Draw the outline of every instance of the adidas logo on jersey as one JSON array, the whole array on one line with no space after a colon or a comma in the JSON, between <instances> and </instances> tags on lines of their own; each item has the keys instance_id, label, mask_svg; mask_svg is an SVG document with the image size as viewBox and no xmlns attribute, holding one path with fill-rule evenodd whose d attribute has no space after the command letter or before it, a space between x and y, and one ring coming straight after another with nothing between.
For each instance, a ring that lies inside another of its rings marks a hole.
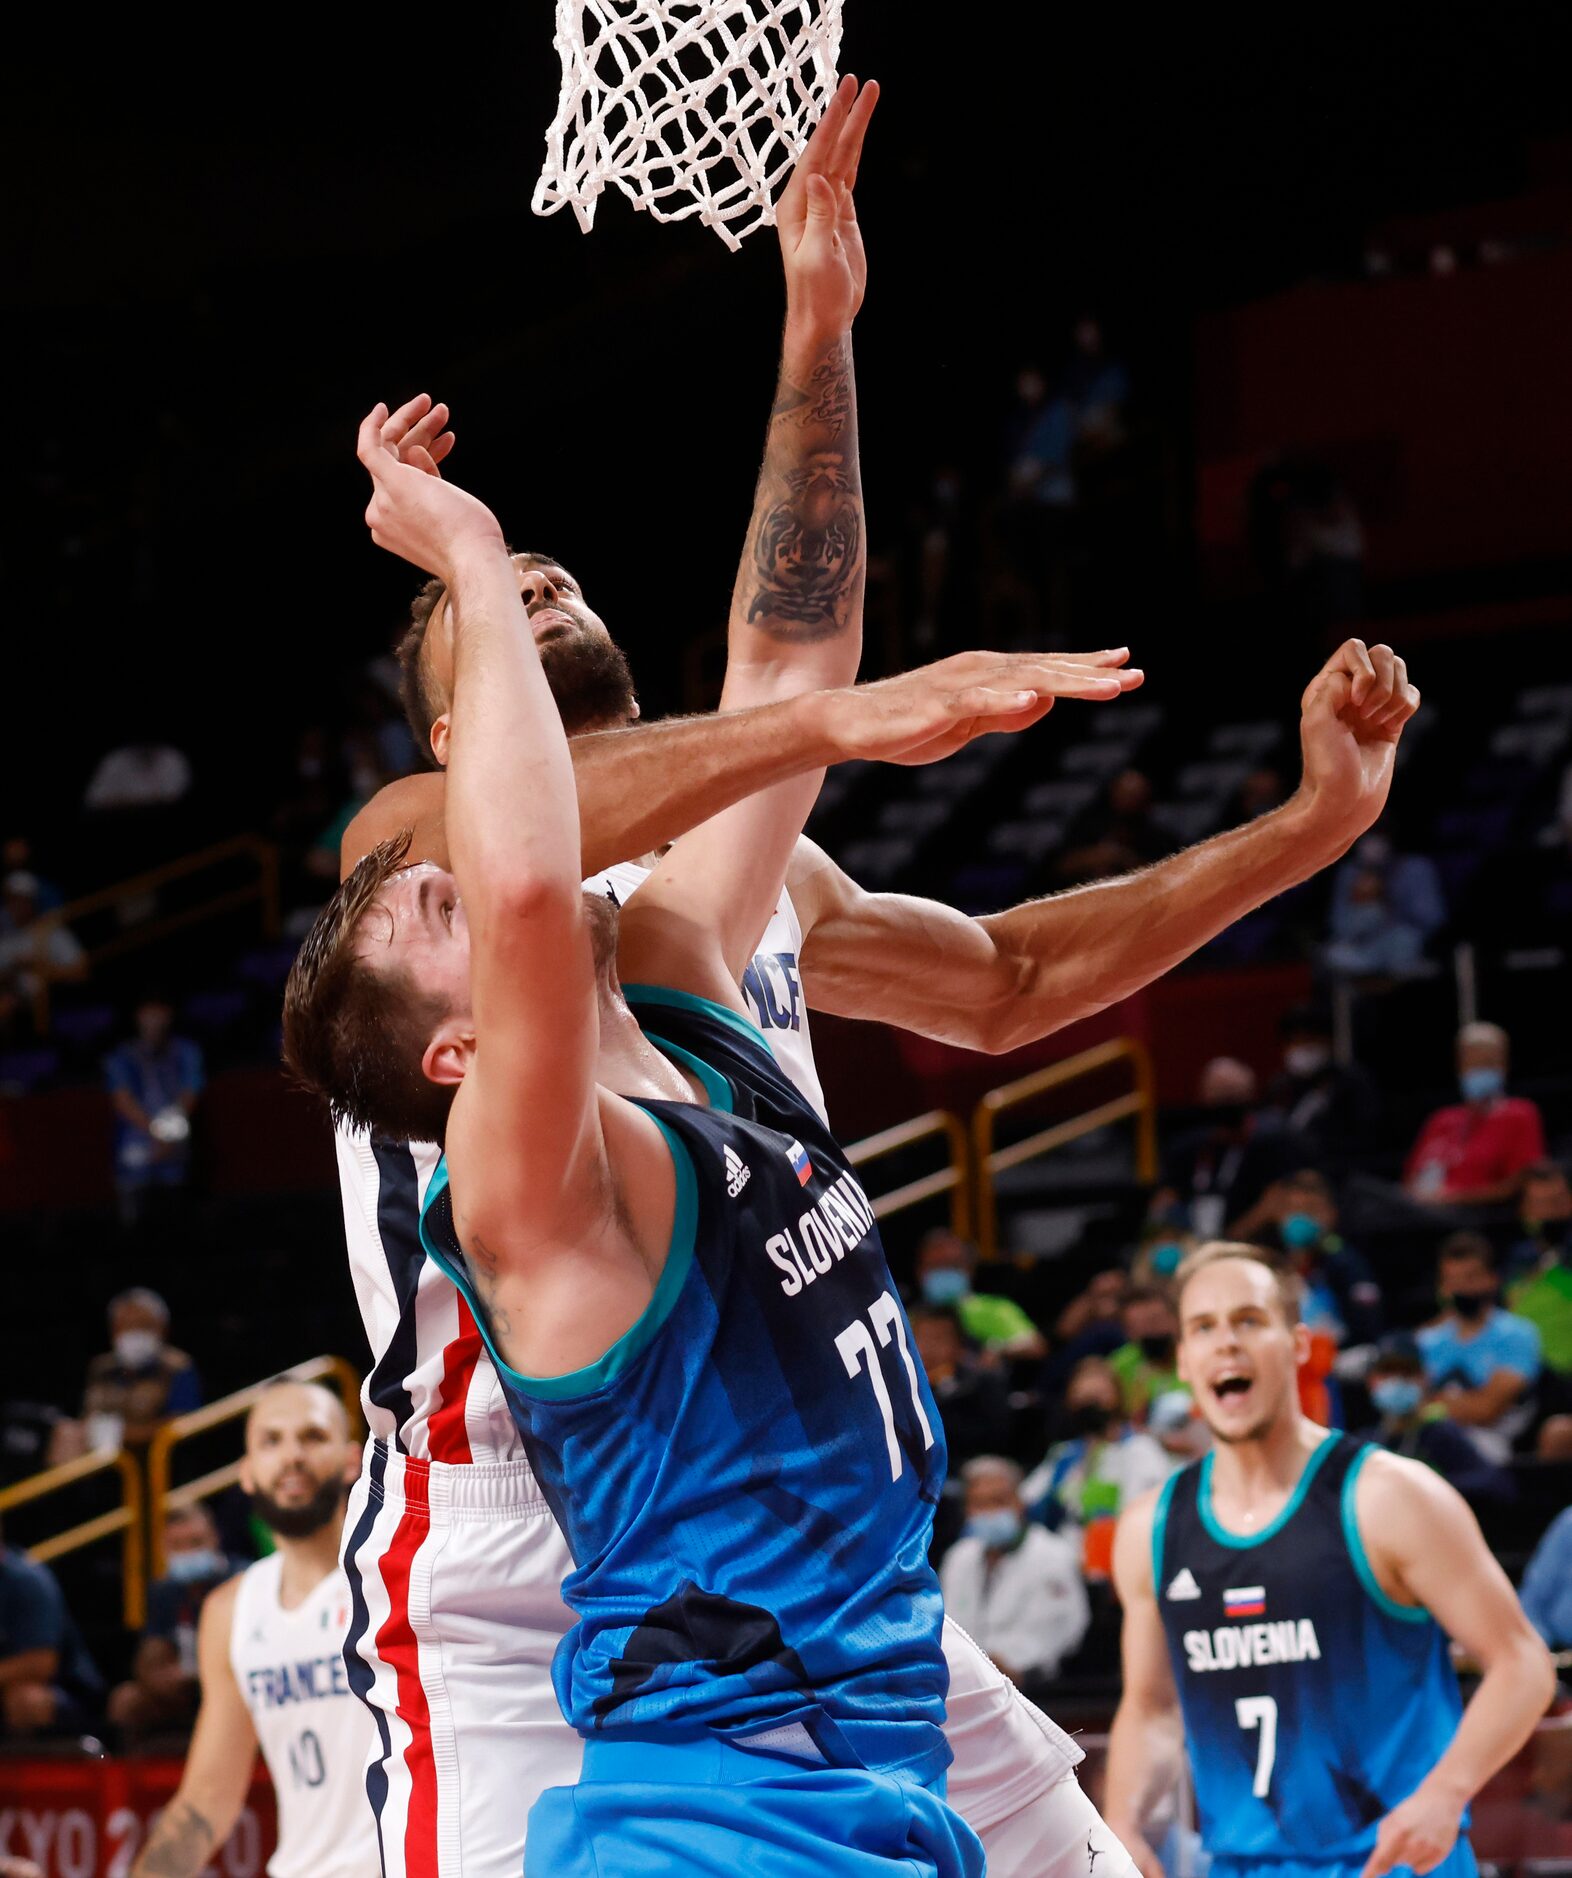
<instances>
[{"instance_id":1,"label":"adidas logo on jersey","mask_svg":"<svg viewBox=\"0 0 1572 1878\"><path fill-rule=\"evenodd\" d=\"M735 1199L739 1196L751 1177L751 1170L729 1144L723 1146L724 1167L727 1179L726 1186L729 1197Z\"/></svg>"},{"instance_id":2,"label":"adidas logo on jersey","mask_svg":"<svg viewBox=\"0 0 1572 1878\"><path fill-rule=\"evenodd\" d=\"M1188 1568L1184 1568L1174 1578L1167 1589L1166 1598L1171 1601L1197 1600L1202 1596L1200 1588L1192 1573Z\"/></svg>"}]
</instances>

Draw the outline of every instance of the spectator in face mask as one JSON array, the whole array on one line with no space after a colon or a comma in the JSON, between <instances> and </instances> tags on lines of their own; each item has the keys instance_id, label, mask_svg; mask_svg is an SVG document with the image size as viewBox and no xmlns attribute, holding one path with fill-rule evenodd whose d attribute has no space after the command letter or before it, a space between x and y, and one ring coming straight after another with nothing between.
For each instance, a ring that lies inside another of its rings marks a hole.
<instances>
[{"instance_id":1,"label":"spectator in face mask","mask_svg":"<svg viewBox=\"0 0 1572 1878\"><path fill-rule=\"evenodd\" d=\"M971 1288L977 1255L974 1247L948 1229L935 1228L924 1236L917 1253L916 1279L923 1304L954 1311L967 1338L985 1351L1012 1358L1042 1356L1047 1348L1041 1333L1026 1312L1014 1301L998 1295L977 1293Z\"/></svg>"},{"instance_id":2,"label":"spectator in face mask","mask_svg":"<svg viewBox=\"0 0 1572 1878\"><path fill-rule=\"evenodd\" d=\"M1232 1224L1256 1204L1270 1182L1314 1159L1305 1142L1276 1115L1256 1109L1257 1081L1248 1064L1221 1056L1204 1065L1197 1093L1203 1119L1173 1141L1165 1158L1162 1183L1152 1200L1151 1219L1179 1231L1188 1230L1203 1238L1238 1235Z\"/></svg>"},{"instance_id":3,"label":"spectator in face mask","mask_svg":"<svg viewBox=\"0 0 1572 1878\"><path fill-rule=\"evenodd\" d=\"M1314 1169L1302 1169L1273 1184L1241 1226L1248 1240L1260 1233L1272 1233L1302 1283L1301 1316L1311 1331L1325 1330L1336 1345L1373 1343L1384 1327L1381 1291L1367 1262L1339 1236L1337 1204L1326 1178Z\"/></svg>"},{"instance_id":4,"label":"spectator in face mask","mask_svg":"<svg viewBox=\"0 0 1572 1878\"><path fill-rule=\"evenodd\" d=\"M163 1421L202 1406L200 1381L189 1356L167 1344L169 1309L159 1294L139 1286L112 1299L108 1315L113 1349L93 1359L89 1366L83 1408L89 1443L93 1448L146 1444Z\"/></svg>"},{"instance_id":5,"label":"spectator in face mask","mask_svg":"<svg viewBox=\"0 0 1572 1878\"><path fill-rule=\"evenodd\" d=\"M1529 1426L1533 1415L1531 1394L1541 1368L1539 1333L1532 1324L1499 1308L1500 1286L1493 1247L1480 1233L1462 1232L1449 1236L1439 1254L1439 1288L1445 1314L1417 1335L1427 1378L1435 1398L1487 1458L1502 1463L1509 1457L1513 1441Z\"/></svg>"},{"instance_id":6,"label":"spectator in face mask","mask_svg":"<svg viewBox=\"0 0 1572 1878\"><path fill-rule=\"evenodd\" d=\"M1018 1684L1052 1679L1062 1661L1078 1647L1090 1623L1090 1607L1074 1549L1062 1538L1026 1520L1021 1494L1022 1470L1014 1463L996 1456L980 1456L962 1470L966 1489L966 1525L962 1536L946 1555L940 1574L946 1612L979 1642L1003 1673Z\"/></svg>"},{"instance_id":7,"label":"spectator in face mask","mask_svg":"<svg viewBox=\"0 0 1572 1878\"><path fill-rule=\"evenodd\" d=\"M1505 1094L1510 1045L1506 1033L1494 1024L1476 1023L1463 1027L1457 1038L1458 1082L1463 1101L1434 1112L1424 1124L1405 1164L1405 1183L1411 1196L1430 1205L1495 1204L1515 1198L1523 1171L1545 1157L1543 1122L1534 1102Z\"/></svg>"},{"instance_id":8,"label":"spectator in face mask","mask_svg":"<svg viewBox=\"0 0 1572 1878\"><path fill-rule=\"evenodd\" d=\"M148 994L136 1005L134 1037L114 1050L105 1060L105 1076L115 1117L114 1151L116 1185L126 1217L135 1217L140 1197L150 1189L183 1187L189 1175L191 1123L205 1080L202 1053L195 1043L172 1034L174 1009L162 994Z\"/></svg>"},{"instance_id":9,"label":"spectator in face mask","mask_svg":"<svg viewBox=\"0 0 1572 1878\"><path fill-rule=\"evenodd\" d=\"M1572 1186L1563 1170L1552 1162L1540 1162L1529 1168L1523 1177L1521 1211L1525 1238L1514 1252L1514 1263L1528 1268L1508 1291L1509 1311L1533 1324L1540 1335L1542 1358L1547 1367L1563 1375L1572 1374Z\"/></svg>"},{"instance_id":10,"label":"spectator in face mask","mask_svg":"<svg viewBox=\"0 0 1572 1878\"><path fill-rule=\"evenodd\" d=\"M1079 1548L1086 1577L1107 1577L1110 1566L1112 1527L1124 1507L1138 1495L1163 1482L1174 1469L1161 1447L1150 1435L1133 1429L1124 1413L1118 1378L1106 1362L1094 1357L1082 1361L1071 1376L1065 1395L1064 1418L1072 1433L1052 1446L1023 1484L1022 1495L1032 1517Z\"/></svg>"},{"instance_id":11,"label":"spectator in face mask","mask_svg":"<svg viewBox=\"0 0 1572 1878\"><path fill-rule=\"evenodd\" d=\"M1286 1012L1281 1024L1282 1068L1269 1085L1264 1104L1306 1142L1315 1165L1338 1167L1366 1140L1379 1115L1379 1100L1370 1079L1357 1065L1337 1063L1333 1056L1333 1030L1329 1019L1308 1006Z\"/></svg>"},{"instance_id":12,"label":"spectator in face mask","mask_svg":"<svg viewBox=\"0 0 1572 1878\"><path fill-rule=\"evenodd\" d=\"M1449 1419L1443 1406L1429 1400L1424 1361L1418 1341L1409 1333L1396 1333L1384 1340L1365 1381L1378 1420L1371 1437L1393 1452L1427 1464L1473 1502L1503 1502L1513 1496L1511 1477L1506 1469L1486 1459L1466 1433Z\"/></svg>"},{"instance_id":13,"label":"spectator in face mask","mask_svg":"<svg viewBox=\"0 0 1572 1878\"><path fill-rule=\"evenodd\" d=\"M986 1368L970 1353L954 1309L919 1306L910 1314L917 1352L941 1413L952 1474L970 1457L1001 1445L1007 1437L1009 1422L1008 1395L1004 1379L997 1370Z\"/></svg>"},{"instance_id":14,"label":"spectator in face mask","mask_svg":"<svg viewBox=\"0 0 1572 1878\"><path fill-rule=\"evenodd\" d=\"M165 1525L166 1574L149 1588L148 1621L134 1658L132 1679L112 1690L107 1710L109 1719L131 1739L162 1730L186 1729L195 1718L200 1694L197 1657L197 1624L206 1595L245 1565L222 1551L215 1521L205 1504L171 1510Z\"/></svg>"},{"instance_id":15,"label":"spectator in face mask","mask_svg":"<svg viewBox=\"0 0 1572 1878\"><path fill-rule=\"evenodd\" d=\"M1108 1358L1108 1365L1119 1383L1123 1413L1139 1426L1144 1424L1149 1406L1159 1396L1185 1389L1176 1369L1177 1318L1167 1292L1156 1286L1133 1286L1127 1293L1121 1316L1126 1341Z\"/></svg>"}]
</instances>

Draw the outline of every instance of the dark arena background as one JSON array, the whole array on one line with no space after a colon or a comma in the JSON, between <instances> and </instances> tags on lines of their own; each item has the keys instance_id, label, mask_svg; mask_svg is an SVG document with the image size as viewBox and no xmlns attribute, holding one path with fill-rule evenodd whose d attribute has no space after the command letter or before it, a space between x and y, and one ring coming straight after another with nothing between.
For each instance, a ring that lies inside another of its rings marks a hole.
<instances>
[{"instance_id":1,"label":"dark arena background","mask_svg":"<svg viewBox=\"0 0 1572 1878\"><path fill-rule=\"evenodd\" d=\"M866 888L928 895L978 915L1139 867L1275 808L1299 783L1299 693L1344 638L1390 642L1423 692L1382 823L1349 857L1245 917L1149 988L1023 1048L992 1055L825 1015L813 1036L836 1134L881 1149L861 1166L890 1250L948 1426L952 1476L935 1528L938 1563L967 1518L961 1465L986 1452L1021 1464L1029 1515L1059 1534L1085 1586L1087 1619L1019 1670L1023 1687L1089 1746L1092 1797L1118 1689L1119 1610L1107 1574L1118 1487L1057 1484L1106 1376L1126 1435L1175 1465L1201 1437L1172 1378L1170 1280L1179 1251L1228 1227L1297 1263L1314 1337L1309 1412L1400 1445L1445 1422L1464 1491L1515 1584L1545 1544L1536 1621L1553 1649L1571 1650L1572 1470L1572 369L1572 129L1561 10L1385 8L1276 17L847 2L841 68L882 82L856 198L870 269L855 345L869 551L864 676L877 677L970 647L1131 648L1146 686L1113 706L1060 705L1042 727L927 770L850 764L832 771L808 830ZM0 1851L61 1878L123 1871L178 1777L195 1685L154 1729L124 1721L171 1511L209 1505L222 1551L243 1562L265 1541L233 1479L248 1388L303 1362L355 1395L370 1358L348 1273L329 1125L278 1067L281 986L356 806L415 761L389 677L416 577L369 542L354 427L371 404L429 391L454 409L453 477L493 505L515 545L560 556L630 657L646 718L712 709L777 359L783 289L771 232L731 253L696 221L662 227L608 189L591 233L528 209L559 76L545 0L510 10L88 21L40 13L6 83L3 319L8 437L0 518L9 728L0 746L0 1223L7 1265L0 1501L6 1547L48 1563L94 1662L71 1726L37 1732L8 1701L0 1757ZM1411 1429L1382 1420L1370 1379L1447 1311L1437 1257L1457 1232L1540 1342L1538 1369L1498 1427L1451 1423L1444 1377ZM1475 1806L1475 1849L1502 1872L1572 1871L1572 1738L1562 1701ZM1493 1024L1514 1128L1502 1163L1443 1192L1417 1147L1458 1093L1457 1035ZM190 1136L127 1155L129 1060L168 1020ZM940 1268L1019 1308L1008 1338L950 1339ZM181 1361L133 1403L110 1338L146 1320ZM216 1871L260 1871L273 1816L264 1781Z\"/></svg>"}]
</instances>

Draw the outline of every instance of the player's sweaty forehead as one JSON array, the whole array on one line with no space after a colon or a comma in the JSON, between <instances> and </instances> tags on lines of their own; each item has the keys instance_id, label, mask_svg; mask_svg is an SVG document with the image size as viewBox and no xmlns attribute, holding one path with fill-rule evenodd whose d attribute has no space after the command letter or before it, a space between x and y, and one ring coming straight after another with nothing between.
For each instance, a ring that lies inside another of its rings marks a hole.
<instances>
[{"instance_id":1,"label":"player's sweaty forehead","mask_svg":"<svg viewBox=\"0 0 1572 1878\"><path fill-rule=\"evenodd\" d=\"M1286 1321L1275 1274L1264 1265L1246 1258L1226 1257L1206 1265L1188 1281L1180 1299L1181 1334L1246 1313L1263 1312L1275 1320Z\"/></svg>"}]
</instances>

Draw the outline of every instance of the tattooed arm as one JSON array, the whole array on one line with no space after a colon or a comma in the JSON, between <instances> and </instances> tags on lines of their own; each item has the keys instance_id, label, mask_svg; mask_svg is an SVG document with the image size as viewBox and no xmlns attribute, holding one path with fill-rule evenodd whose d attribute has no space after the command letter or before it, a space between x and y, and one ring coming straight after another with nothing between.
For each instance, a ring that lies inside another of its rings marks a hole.
<instances>
[{"instance_id":1,"label":"tattooed arm","mask_svg":"<svg viewBox=\"0 0 1572 1878\"><path fill-rule=\"evenodd\" d=\"M180 1788L156 1820L132 1871L132 1878L197 1878L226 1839L243 1806L250 1783L257 1745L251 1718L230 1664L229 1645L239 1579L235 1578L213 1591L202 1606L198 1640L201 1705Z\"/></svg>"},{"instance_id":2,"label":"tattooed arm","mask_svg":"<svg viewBox=\"0 0 1572 1878\"><path fill-rule=\"evenodd\" d=\"M866 266L852 193L864 135L878 89L847 79L832 99L778 204L777 222L787 283L787 313L779 377L753 509L733 591L723 710L853 680L860 658L866 535L858 459L851 328L866 285Z\"/></svg>"}]
</instances>

